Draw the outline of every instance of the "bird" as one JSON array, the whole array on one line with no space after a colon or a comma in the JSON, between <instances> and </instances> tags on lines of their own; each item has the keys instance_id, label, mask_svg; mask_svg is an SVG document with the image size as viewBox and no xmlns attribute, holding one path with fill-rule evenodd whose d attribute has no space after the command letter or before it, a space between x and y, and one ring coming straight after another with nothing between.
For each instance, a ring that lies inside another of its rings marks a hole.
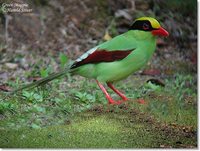
<instances>
[{"instance_id":1,"label":"bird","mask_svg":"<svg viewBox=\"0 0 200 151\"><path fill-rule=\"evenodd\" d=\"M113 82L114 83L121 80L126 78L130 75L144 67L151 58L156 48L156 40L157 36L161 36L165 37L169 36L168 31L164 29L156 19L151 17L140 17L135 20L128 30L128 31L113 38L90 49L74 61L65 69L59 72L51 74L47 77L32 83L26 85L20 88L13 91L14 93L24 89L36 87L44 84L50 81L60 77L68 73L72 75L79 75L91 79L95 79L97 84L102 91L106 98L109 104L119 105L124 102L128 101L128 98L120 91L113 86ZM107 86L115 92L122 100L114 100L107 91L103 84L104 82Z\"/></svg>"}]
</instances>

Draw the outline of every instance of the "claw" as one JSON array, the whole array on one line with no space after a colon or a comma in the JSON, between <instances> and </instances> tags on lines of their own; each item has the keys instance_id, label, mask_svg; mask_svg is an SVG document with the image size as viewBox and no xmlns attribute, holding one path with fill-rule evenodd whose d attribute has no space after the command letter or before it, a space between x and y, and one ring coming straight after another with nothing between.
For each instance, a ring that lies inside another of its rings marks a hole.
<instances>
[{"instance_id":1,"label":"claw","mask_svg":"<svg viewBox=\"0 0 200 151\"><path fill-rule=\"evenodd\" d=\"M136 101L140 104L146 104L147 102L143 99L139 99Z\"/></svg>"},{"instance_id":2,"label":"claw","mask_svg":"<svg viewBox=\"0 0 200 151\"><path fill-rule=\"evenodd\" d=\"M109 99L109 104L118 105L122 104L124 101L116 101L112 100L111 102Z\"/></svg>"}]
</instances>

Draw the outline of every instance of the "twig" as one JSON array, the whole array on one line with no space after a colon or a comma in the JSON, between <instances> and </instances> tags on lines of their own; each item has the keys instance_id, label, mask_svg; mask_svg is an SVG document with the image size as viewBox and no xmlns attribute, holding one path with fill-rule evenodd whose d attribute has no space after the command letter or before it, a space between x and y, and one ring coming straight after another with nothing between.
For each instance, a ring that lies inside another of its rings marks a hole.
<instances>
[{"instance_id":1,"label":"twig","mask_svg":"<svg viewBox=\"0 0 200 151\"><path fill-rule=\"evenodd\" d=\"M7 14L5 14L5 42L7 46L8 40L8 30L9 18Z\"/></svg>"}]
</instances>

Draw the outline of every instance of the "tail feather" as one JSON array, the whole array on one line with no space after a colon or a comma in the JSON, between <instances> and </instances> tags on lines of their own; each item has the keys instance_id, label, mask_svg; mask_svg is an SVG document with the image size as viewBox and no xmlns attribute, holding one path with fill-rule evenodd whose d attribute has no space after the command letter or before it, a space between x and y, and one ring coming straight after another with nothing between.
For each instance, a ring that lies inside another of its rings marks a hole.
<instances>
[{"instance_id":1,"label":"tail feather","mask_svg":"<svg viewBox=\"0 0 200 151\"><path fill-rule=\"evenodd\" d=\"M32 83L28 84L17 89L12 91L11 93L15 93L24 89L28 89L43 85L51 81L64 75L68 73L69 72L69 68L66 69L57 73L54 73L45 78L42 79Z\"/></svg>"}]
</instances>

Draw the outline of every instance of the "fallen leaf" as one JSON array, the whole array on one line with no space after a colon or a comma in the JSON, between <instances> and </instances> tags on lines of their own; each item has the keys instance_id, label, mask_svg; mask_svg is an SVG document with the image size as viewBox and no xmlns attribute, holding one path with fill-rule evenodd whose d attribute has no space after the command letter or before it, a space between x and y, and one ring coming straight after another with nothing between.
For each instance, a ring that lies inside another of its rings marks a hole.
<instances>
[{"instance_id":1,"label":"fallen leaf","mask_svg":"<svg viewBox=\"0 0 200 151\"><path fill-rule=\"evenodd\" d=\"M34 81L32 82L37 81L43 79L40 77L31 77L27 79L30 81Z\"/></svg>"},{"instance_id":2,"label":"fallen leaf","mask_svg":"<svg viewBox=\"0 0 200 151\"><path fill-rule=\"evenodd\" d=\"M7 92L12 91L12 90L9 86L5 85L0 85L0 90Z\"/></svg>"},{"instance_id":3,"label":"fallen leaf","mask_svg":"<svg viewBox=\"0 0 200 151\"><path fill-rule=\"evenodd\" d=\"M142 74L143 75L149 75L153 76L156 75L160 75L162 73L157 69L147 69L143 71Z\"/></svg>"},{"instance_id":4,"label":"fallen leaf","mask_svg":"<svg viewBox=\"0 0 200 151\"><path fill-rule=\"evenodd\" d=\"M107 30L103 38L103 39L107 41L112 39L112 38L109 34Z\"/></svg>"},{"instance_id":5,"label":"fallen leaf","mask_svg":"<svg viewBox=\"0 0 200 151\"><path fill-rule=\"evenodd\" d=\"M190 59L192 63L192 64L197 65L197 52L195 52L191 54Z\"/></svg>"}]
</instances>

